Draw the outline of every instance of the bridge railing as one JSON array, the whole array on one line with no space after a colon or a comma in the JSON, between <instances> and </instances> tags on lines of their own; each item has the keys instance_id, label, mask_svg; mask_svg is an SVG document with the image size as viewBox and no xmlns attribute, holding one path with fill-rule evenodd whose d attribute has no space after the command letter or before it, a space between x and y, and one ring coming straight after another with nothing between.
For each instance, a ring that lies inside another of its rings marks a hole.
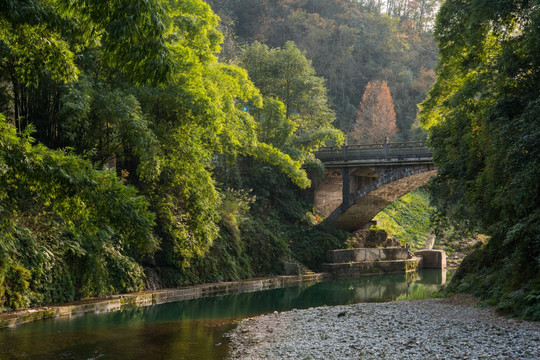
<instances>
[{"instance_id":1,"label":"bridge railing","mask_svg":"<svg viewBox=\"0 0 540 360\"><path fill-rule=\"evenodd\" d=\"M345 149L350 150L370 150L375 149L394 148L406 149L415 148L426 148L426 142L416 141L418 142L388 142L384 143L364 144L354 144L337 147L321 147L317 152L330 152L341 151Z\"/></svg>"},{"instance_id":2,"label":"bridge railing","mask_svg":"<svg viewBox=\"0 0 540 360\"><path fill-rule=\"evenodd\" d=\"M380 159L395 158L399 159L408 158L432 158L431 150L427 148L425 142L397 142L393 143L387 142L388 143L362 144L348 145L340 147L324 147L319 149L316 153L316 157L323 161L348 161L357 160Z\"/></svg>"}]
</instances>

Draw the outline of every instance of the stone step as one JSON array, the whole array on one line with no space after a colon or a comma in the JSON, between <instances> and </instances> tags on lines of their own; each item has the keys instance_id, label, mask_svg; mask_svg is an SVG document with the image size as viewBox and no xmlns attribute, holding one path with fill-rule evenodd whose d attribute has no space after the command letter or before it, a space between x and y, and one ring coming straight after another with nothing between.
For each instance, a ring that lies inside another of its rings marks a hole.
<instances>
[{"instance_id":1,"label":"stone step","mask_svg":"<svg viewBox=\"0 0 540 360\"><path fill-rule=\"evenodd\" d=\"M392 273L402 273L417 270L421 265L422 257L414 257L414 258L402 260L388 260L368 261L339 263L325 263L321 265L322 271L330 273L335 278L343 278L369 274Z\"/></svg>"},{"instance_id":2,"label":"stone step","mask_svg":"<svg viewBox=\"0 0 540 360\"><path fill-rule=\"evenodd\" d=\"M357 248L353 249L333 250L327 252L326 257L327 263L339 263L360 262L382 260L406 260L409 256L409 249L405 248Z\"/></svg>"},{"instance_id":3,"label":"stone step","mask_svg":"<svg viewBox=\"0 0 540 360\"><path fill-rule=\"evenodd\" d=\"M299 268L301 276L302 275L311 275L315 274L314 272L305 266L303 264L299 263Z\"/></svg>"},{"instance_id":4,"label":"stone step","mask_svg":"<svg viewBox=\"0 0 540 360\"><path fill-rule=\"evenodd\" d=\"M301 275L305 276L314 275L315 273L308 268L302 264L297 262L286 262L284 263L285 273L287 275Z\"/></svg>"}]
</instances>

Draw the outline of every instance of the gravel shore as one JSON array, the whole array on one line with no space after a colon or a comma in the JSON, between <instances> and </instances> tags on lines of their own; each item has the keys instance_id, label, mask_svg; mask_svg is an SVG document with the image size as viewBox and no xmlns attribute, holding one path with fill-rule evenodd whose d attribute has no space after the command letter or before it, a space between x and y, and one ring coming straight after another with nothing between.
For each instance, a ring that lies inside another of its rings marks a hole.
<instances>
[{"instance_id":1,"label":"gravel shore","mask_svg":"<svg viewBox=\"0 0 540 360\"><path fill-rule=\"evenodd\" d=\"M365 303L343 306L315 308L270 314L242 321L236 329L228 335L231 340L231 359L302 359L446 359L540 359L540 323L528 322L497 316L492 309L478 307L472 299L465 297L452 297L447 299L435 299L386 303Z\"/></svg>"}]
</instances>

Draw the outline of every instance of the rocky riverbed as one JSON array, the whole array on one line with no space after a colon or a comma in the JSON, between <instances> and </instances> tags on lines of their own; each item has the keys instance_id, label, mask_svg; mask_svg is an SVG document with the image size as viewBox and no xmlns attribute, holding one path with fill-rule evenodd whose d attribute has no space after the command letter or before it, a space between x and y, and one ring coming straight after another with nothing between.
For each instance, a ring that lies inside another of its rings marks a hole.
<instances>
[{"instance_id":1,"label":"rocky riverbed","mask_svg":"<svg viewBox=\"0 0 540 360\"><path fill-rule=\"evenodd\" d=\"M525 359L540 359L540 324L507 318L495 314L492 309L480 307L472 298L455 296L447 299L435 299L386 303L364 303L344 306L324 307L270 314L244 320L229 336L231 341L230 359L297 359L301 360L330 359Z\"/></svg>"}]
</instances>

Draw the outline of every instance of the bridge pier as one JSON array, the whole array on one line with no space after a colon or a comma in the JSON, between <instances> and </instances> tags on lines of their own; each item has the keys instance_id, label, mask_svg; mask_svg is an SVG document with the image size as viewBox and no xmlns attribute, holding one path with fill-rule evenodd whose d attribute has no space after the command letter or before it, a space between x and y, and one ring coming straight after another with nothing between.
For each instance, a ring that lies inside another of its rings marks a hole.
<instances>
[{"instance_id":1,"label":"bridge pier","mask_svg":"<svg viewBox=\"0 0 540 360\"><path fill-rule=\"evenodd\" d=\"M346 167L342 169L342 204L341 202L340 206L347 208L346 207L350 206L351 200L351 186L350 181L349 168Z\"/></svg>"}]
</instances>

